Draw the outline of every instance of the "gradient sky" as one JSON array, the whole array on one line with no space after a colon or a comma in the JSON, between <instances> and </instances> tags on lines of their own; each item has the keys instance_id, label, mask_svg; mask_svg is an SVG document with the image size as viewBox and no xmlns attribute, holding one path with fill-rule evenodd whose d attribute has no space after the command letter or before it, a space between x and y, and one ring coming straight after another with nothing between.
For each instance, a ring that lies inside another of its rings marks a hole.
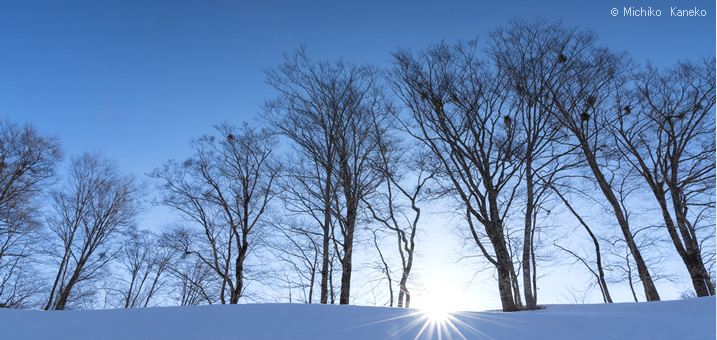
<instances>
[{"instance_id":1,"label":"gradient sky","mask_svg":"<svg viewBox=\"0 0 717 340\"><path fill-rule=\"evenodd\" d=\"M341 57L353 61L389 66L390 52L399 47L420 49L443 39L449 42L485 37L489 31L513 18L561 20L566 24L596 31L602 44L619 51L628 51L636 62L650 60L659 66L669 65L677 61L715 55L715 1L711 0L501 1L452 0L442 1L339 1L181 1L177 0L153 1L75 1L1 0L0 5L0 117L17 122L31 122L42 131L59 135L67 155L98 150L119 161L124 170L142 175L171 158L184 158L188 153L187 143L190 138L213 132L212 125L227 119L232 122L252 121L264 100L276 95L265 81L262 69L278 65L282 60L282 53L294 51L303 42L314 59L335 59ZM670 6L706 9L706 18L670 18ZM630 6L661 9L662 17L623 17L623 8ZM150 214L147 224L156 224L159 218ZM617 18L610 14L611 8L620 9Z\"/></svg>"}]
</instances>

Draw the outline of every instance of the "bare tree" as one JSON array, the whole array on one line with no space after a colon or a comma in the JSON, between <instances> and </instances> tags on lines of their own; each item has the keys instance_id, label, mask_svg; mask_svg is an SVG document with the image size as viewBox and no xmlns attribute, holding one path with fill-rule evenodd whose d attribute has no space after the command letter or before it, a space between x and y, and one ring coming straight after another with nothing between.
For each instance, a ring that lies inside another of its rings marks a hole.
<instances>
[{"instance_id":1,"label":"bare tree","mask_svg":"<svg viewBox=\"0 0 717 340\"><path fill-rule=\"evenodd\" d=\"M567 208L589 235L594 247L595 253L595 259L596 269L593 269L592 266L587 263L586 257L581 256L573 251L556 244L557 247L573 256L576 260L581 262L595 277L596 283L600 289L605 303L613 303L612 298L609 291L603 266L602 254L599 241L597 237L593 231L582 217L576 210L571 202L563 195L552 184L551 187Z\"/></svg>"},{"instance_id":2,"label":"bare tree","mask_svg":"<svg viewBox=\"0 0 717 340\"><path fill-rule=\"evenodd\" d=\"M277 142L265 131L257 131L246 124L239 131L227 122L216 127L221 136L218 142L214 136L204 136L189 143L195 154L182 163L171 161L153 171L150 176L163 181L158 187L164 194L161 202L178 211L189 226L198 228L200 233L188 232L184 243L174 243L178 251L187 255L196 256L220 278L219 300L224 303L236 304L244 292L245 284L245 260L255 246L262 218L269 203L274 196L273 183L281 167L271 157Z\"/></svg>"},{"instance_id":3,"label":"bare tree","mask_svg":"<svg viewBox=\"0 0 717 340\"><path fill-rule=\"evenodd\" d=\"M165 285L165 273L174 255L171 249L157 246L159 239L149 231L134 231L130 233L128 242L123 246L118 258L122 269L115 278L120 285L118 292L121 299L121 306L127 308L148 307L152 298L158 294Z\"/></svg>"},{"instance_id":4,"label":"bare tree","mask_svg":"<svg viewBox=\"0 0 717 340\"><path fill-rule=\"evenodd\" d=\"M41 227L38 198L41 191L48 185L55 173L55 165L62 157L59 141L56 137L45 136L41 134L31 125L20 126L7 120L0 120L0 307L17 308L26 306L26 300L36 294L41 289L32 265L32 255L36 254L33 244L34 237Z\"/></svg>"},{"instance_id":5,"label":"bare tree","mask_svg":"<svg viewBox=\"0 0 717 340\"><path fill-rule=\"evenodd\" d=\"M119 250L119 236L134 227L134 220L139 210L140 188L133 177L122 175L117 164L97 154L86 153L72 159L68 176L63 186L51 192L51 204L54 211L48 221L54 246L51 255L57 266L57 273L53 282L45 309L64 310L73 295L81 296L82 286L76 295L73 289L80 284L94 278L116 254Z\"/></svg>"},{"instance_id":6,"label":"bare tree","mask_svg":"<svg viewBox=\"0 0 717 340\"><path fill-rule=\"evenodd\" d=\"M370 81L367 85L367 89L354 113L344 118L340 131L337 154L338 158L338 178L342 194L336 202L335 210L342 239L333 238L337 251L337 255L342 267L340 299L341 304L349 304L352 267L353 246L357 225L357 218L364 198L375 190L384 176L372 166L381 150L380 136L385 133L392 109L389 103L383 96L382 90L373 82L377 80L373 70L369 70L368 76Z\"/></svg>"},{"instance_id":7,"label":"bare tree","mask_svg":"<svg viewBox=\"0 0 717 340\"><path fill-rule=\"evenodd\" d=\"M422 209L417 205L426 196L425 191L427 184L434 176L432 172L426 170L422 160L415 159L418 152L409 152L410 146L401 145L400 140L392 139L385 132L379 142L380 153L375 165L384 177L383 183L370 199L365 200L372 218L394 236L397 253L400 257L401 273L398 284L399 290L396 306L409 308L411 295L407 285L413 265L416 246L416 237ZM389 285L390 303L392 307L394 298L390 268L383 256L374 230L374 243L380 257ZM414 184L408 186L405 182L411 179L415 179ZM414 171L408 169L419 169Z\"/></svg>"},{"instance_id":8,"label":"bare tree","mask_svg":"<svg viewBox=\"0 0 717 340\"><path fill-rule=\"evenodd\" d=\"M213 269L206 265L199 257L191 256L186 252L193 238L199 237L195 231L180 224L170 224L163 227L163 231L159 238L159 246L167 250L170 255L170 260L167 266L168 281L167 285L171 287L170 296L181 306L186 306L206 304L212 304L218 301L221 281L215 273Z\"/></svg>"},{"instance_id":9,"label":"bare tree","mask_svg":"<svg viewBox=\"0 0 717 340\"><path fill-rule=\"evenodd\" d=\"M264 117L273 127L275 131L291 140L304 165L301 169L309 171L295 174L299 187L296 207L314 219L322 233L321 304L329 301L329 278L331 245L341 264L342 270L341 279L340 304L349 303L356 219L362 198L378 184L380 177L371 169L369 160L377 152L377 140L372 124L387 119L391 110L378 85L378 72L370 66L349 64L343 61L331 62L313 62L302 48L292 55L286 55L284 64L266 71L268 83L280 93L276 99L266 102Z\"/></svg>"},{"instance_id":10,"label":"bare tree","mask_svg":"<svg viewBox=\"0 0 717 340\"><path fill-rule=\"evenodd\" d=\"M218 287L214 279L213 270L207 266L198 258L189 258L186 256L180 256L179 259L175 259L168 268L168 273L173 279L169 283L173 288L173 296L180 306L191 306L203 304L212 304L217 301Z\"/></svg>"},{"instance_id":11,"label":"bare tree","mask_svg":"<svg viewBox=\"0 0 717 340\"><path fill-rule=\"evenodd\" d=\"M373 243L376 250L379 256L380 264L377 264L379 271L386 276L387 285L389 293L389 307L393 307L394 301L395 300L393 286L392 271L386 259L383 255L380 244L378 235L379 231L373 228L371 231L373 235ZM398 306L402 308L402 303ZM408 296L410 301L410 293Z\"/></svg>"},{"instance_id":12,"label":"bare tree","mask_svg":"<svg viewBox=\"0 0 717 340\"><path fill-rule=\"evenodd\" d=\"M505 116L511 117L513 112L508 102L507 74L501 70L492 69L476 57L476 43L460 43L453 47L441 42L416 56L406 50L394 53L393 83L395 91L409 109L412 123L405 122L408 131L430 149L442 168L439 175L445 178L464 206L468 224L475 242L487 260L497 269L498 283L503 310L512 311L520 309L514 290L515 271L504 231L505 218L510 210L520 182L521 158L521 149L516 139L516 130ZM491 254L481 238L474 221L481 224L494 254Z\"/></svg>"},{"instance_id":13,"label":"bare tree","mask_svg":"<svg viewBox=\"0 0 717 340\"><path fill-rule=\"evenodd\" d=\"M624 204L623 192L619 192L620 181L616 173L619 168L619 160L612 159L613 164L610 164L609 149L605 144L609 137L606 127L615 123L616 116L611 107L610 102L615 95L615 85L619 83L619 75L627 69L626 58L622 55L615 54L604 48L597 46L595 35L590 32L564 28L559 24L547 24L541 21L530 23L516 20L507 31L509 35L528 35L546 50L540 69L540 84L543 91L536 98L555 118L569 134L570 138L564 142L570 144L578 150L586 168L590 170L596 183L612 211L633 257L648 301L656 301L660 299L651 275L630 229L629 212Z\"/></svg>"},{"instance_id":14,"label":"bare tree","mask_svg":"<svg viewBox=\"0 0 717 340\"><path fill-rule=\"evenodd\" d=\"M321 248L321 234L317 232L311 232L312 227L306 226L300 216L297 218L287 217L282 220L277 219L274 223L278 232L273 238L273 242L269 242L275 256L281 263L280 273L278 278L289 292L290 302L294 299L293 291L299 289L300 295L299 300L305 303L313 303L317 278L320 268Z\"/></svg>"},{"instance_id":15,"label":"bare tree","mask_svg":"<svg viewBox=\"0 0 717 340\"><path fill-rule=\"evenodd\" d=\"M264 117L278 133L287 137L293 142L296 150L301 156L303 166L295 171L295 200L293 201L297 211L303 211L316 220L322 235L321 252L322 260L321 264L320 303L327 304L329 296L329 269L330 243L333 230L332 202L335 198L337 187L334 177L338 127L341 112L349 109L348 98L343 98L343 94L350 91L360 70L340 62L333 65L327 63L315 64L308 57L303 47L292 56L285 55L285 63L275 69L267 70L267 82L281 94L275 100L267 102Z\"/></svg>"},{"instance_id":16,"label":"bare tree","mask_svg":"<svg viewBox=\"0 0 717 340\"><path fill-rule=\"evenodd\" d=\"M527 309L537 309L537 280L534 243L535 231L540 229L538 224L541 213L550 212L545 206L551 193L550 187L559 177L560 173L570 168L568 161L562 159L573 151L571 147L562 145L561 141L565 139L565 133L560 127L560 123L551 113L554 103L541 100L548 92L543 83L544 72L555 66L550 57L551 51L548 45L542 44L540 29L535 26L525 26L520 29L497 29L491 33L490 48L488 52L492 57L496 67L507 73L510 85L506 90L511 94L515 114L504 116L505 124L514 129L518 143L522 145L521 153L523 164L521 176L524 182L525 209L523 213L522 254L521 263L524 292Z\"/></svg>"},{"instance_id":17,"label":"bare tree","mask_svg":"<svg viewBox=\"0 0 717 340\"><path fill-rule=\"evenodd\" d=\"M668 233L691 278L697 296L715 295L715 288L703 261L702 240L714 238L715 140L714 136L715 122L715 59L694 63L681 63L662 72L650 66L636 76L634 89L627 88L617 102L618 121L610 129L617 145L616 149L648 186L659 207ZM705 235L699 235L702 230L707 231Z\"/></svg>"}]
</instances>

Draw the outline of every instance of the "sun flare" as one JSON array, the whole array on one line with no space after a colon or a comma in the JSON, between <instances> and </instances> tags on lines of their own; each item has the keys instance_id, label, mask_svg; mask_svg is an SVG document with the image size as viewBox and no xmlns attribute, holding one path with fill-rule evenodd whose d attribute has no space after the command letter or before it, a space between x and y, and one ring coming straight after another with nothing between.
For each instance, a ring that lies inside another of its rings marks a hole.
<instances>
[{"instance_id":1,"label":"sun flare","mask_svg":"<svg viewBox=\"0 0 717 340\"><path fill-rule=\"evenodd\" d=\"M450 301L440 297L435 297L427 300L424 305L420 308L426 315L429 320L435 322L441 322L446 320L451 314L457 310L451 305Z\"/></svg>"},{"instance_id":2,"label":"sun flare","mask_svg":"<svg viewBox=\"0 0 717 340\"><path fill-rule=\"evenodd\" d=\"M432 287L424 292L421 297L421 302L419 308L422 314L423 323L418 334L414 339L430 338L445 339L467 339L455 325L464 323L461 320L460 304L463 298L457 289L450 289L448 285L438 285Z\"/></svg>"},{"instance_id":3,"label":"sun flare","mask_svg":"<svg viewBox=\"0 0 717 340\"><path fill-rule=\"evenodd\" d=\"M467 297L463 295L463 290L460 285L456 281L448 279L452 275L437 269L436 271L429 274L424 282L423 289L416 300L416 306L427 313L438 316L447 314L459 310L464 303Z\"/></svg>"}]
</instances>

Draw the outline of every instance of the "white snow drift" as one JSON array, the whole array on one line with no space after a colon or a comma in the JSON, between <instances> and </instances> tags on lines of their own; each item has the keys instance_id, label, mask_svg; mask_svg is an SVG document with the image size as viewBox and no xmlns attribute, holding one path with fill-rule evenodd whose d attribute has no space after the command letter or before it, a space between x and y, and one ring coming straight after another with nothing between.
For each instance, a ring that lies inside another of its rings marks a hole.
<instances>
[{"instance_id":1,"label":"white snow drift","mask_svg":"<svg viewBox=\"0 0 717 340\"><path fill-rule=\"evenodd\" d=\"M227 305L88 311L60 311L0 310L0 339L11 339L209 339L403 339L580 339L715 339L715 297L678 301L584 305L550 305L541 310L512 313L486 312L463 312L450 314L446 319L422 311L375 307L323 305L274 304Z\"/></svg>"}]
</instances>

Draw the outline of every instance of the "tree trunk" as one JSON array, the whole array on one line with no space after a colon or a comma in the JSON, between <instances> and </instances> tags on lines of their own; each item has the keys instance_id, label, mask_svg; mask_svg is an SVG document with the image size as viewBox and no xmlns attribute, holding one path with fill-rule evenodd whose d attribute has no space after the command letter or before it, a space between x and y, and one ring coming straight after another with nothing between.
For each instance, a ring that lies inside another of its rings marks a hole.
<instances>
[{"instance_id":1,"label":"tree trunk","mask_svg":"<svg viewBox=\"0 0 717 340\"><path fill-rule=\"evenodd\" d=\"M85 264L86 259L81 258L79 263L77 265L72 276L65 287L61 290L57 300L53 309L56 310L64 310L70 294L72 289L77 282L78 279Z\"/></svg>"},{"instance_id":2,"label":"tree trunk","mask_svg":"<svg viewBox=\"0 0 717 340\"><path fill-rule=\"evenodd\" d=\"M498 275L499 292L503 311L506 312L516 311L520 308L515 304L512 292L513 292L511 275L509 265L505 265L505 258L501 255L496 255L498 263L497 269ZM508 263L512 265L512 261ZM510 260L510 257L507 258Z\"/></svg>"},{"instance_id":3,"label":"tree trunk","mask_svg":"<svg viewBox=\"0 0 717 340\"><path fill-rule=\"evenodd\" d=\"M693 251L689 252L683 244L679 234L668 209L664 190L657 185L655 185L652 190L655 197L658 202L661 209L666 228L676 250L686 267L690 276L695 292L698 297L714 295L714 286L709 287L710 280L709 275L705 276L704 273L707 272L700 269L704 267L701 257ZM689 244L693 240L689 239L684 239L685 245ZM691 251L693 247L687 246ZM683 238L686 234L682 234Z\"/></svg>"},{"instance_id":4,"label":"tree trunk","mask_svg":"<svg viewBox=\"0 0 717 340\"><path fill-rule=\"evenodd\" d=\"M353 243L356 215L356 210L354 206L347 209L347 223L346 227L347 231L344 240L344 256L341 260L342 268L340 296L339 304L349 304L352 267L352 257Z\"/></svg>"},{"instance_id":5,"label":"tree trunk","mask_svg":"<svg viewBox=\"0 0 717 340\"><path fill-rule=\"evenodd\" d=\"M534 187L532 170L530 158L526 163L526 181L527 199L525 215L524 235L522 261L524 293L525 297L526 309L531 310L536 309L537 303L535 298L532 293L531 268L530 263L533 243L531 238L532 234L534 203Z\"/></svg>"},{"instance_id":6,"label":"tree trunk","mask_svg":"<svg viewBox=\"0 0 717 340\"><path fill-rule=\"evenodd\" d=\"M411 249L408 255L407 266L404 268L401 279L399 283L400 290L399 294L399 298L398 307L410 308L410 293L406 286L409 275L412 267L413 255L413 249ZM405 298L405 304L403 302Z\"/></svg>"},{"instance_id":7,"label":"tree trunk","mask_svg":"<svg viewBox=\"0 0 717 340\"><path fill-rule=\"evenodd\" d=\"M686 216L687 208L686 204L681 200L682 192L677 188L671 187L671 193L674 210L676 215L677 225L685 245L685 256L683 260L690 274L697 296L709 296L715 294L715 289L705 268L701 255L694 230L689 224ZM673 183L676 183L676 178L673 178ZM675 174L676 168L673 172Z\"/></svg>"},{"instance_id":8,"label":"tree trunk","mask_svg":"<svg viewBox=\"0 0 717 340\"><path fill-rule=\"evenodd\" d=\"M399 294L397 307L401 308L405 307L406 308L410 308L409 303L410 295L407 289L404 281L403 278L399 284ZM404 303L404 298L406 301L405 305Z\"/></svg>"},{"instance_id":9,"label":"tree trunk","mask_svg":"<svg viewBox=\"0 0 717 340\"><path fill-rule=\"evenodd\" d=\"M56 277L54 283L52 287L48 301L44 309L49 311L53 306L54 297L56 292L59 294L58 285L61 285L61 280L64 280L62 273L66 268L69 255L69 249L66 249L62 260Z\"/></svg>"},{"instance_id":10,"label":"tree trunk","mask_svg":"<svg viewBox=\"0 0 717 340\"><path fill-rule=\"evenodd\" d=\"M248 241L246 241L246 231L243 234L242 244L239 250L235 264L235 285L234 289L231 293L230 304L237 304L239 299L240 299L243 287L243 263L246 257L248 248Z\"/></svg>"},{"instance_id":11,"label":"tree trunk","mask_svg":"<svg viewBox=\"0 0 717 340\"><path fill-rule=\"evenodd\" d=\"M331 170L332 166L326 166L326 186L324 194L324 220L323 231L322 254L321 283L321 288L320 304L327 304L329 295L329 277L330 273L329 262L331 218Z\"/></svg>"},{"instance_id":12,"label":"tree trunk","mask_svg":"<svg viewBox=\"0 0 717 340\"><path fill-rule=\"evenodd\" d=\"M495 193L488 193L489 200L491 221L486 227L487 236L488 236L494 249L497 263L496 266L498 277L499 292L503 310L505 312L516 311L520 309L514 300L511 272L513 272L513 266L512 259L506 245L501 222L498 217L498 211L497 198Z\"/></svg>"}]
</instances>

